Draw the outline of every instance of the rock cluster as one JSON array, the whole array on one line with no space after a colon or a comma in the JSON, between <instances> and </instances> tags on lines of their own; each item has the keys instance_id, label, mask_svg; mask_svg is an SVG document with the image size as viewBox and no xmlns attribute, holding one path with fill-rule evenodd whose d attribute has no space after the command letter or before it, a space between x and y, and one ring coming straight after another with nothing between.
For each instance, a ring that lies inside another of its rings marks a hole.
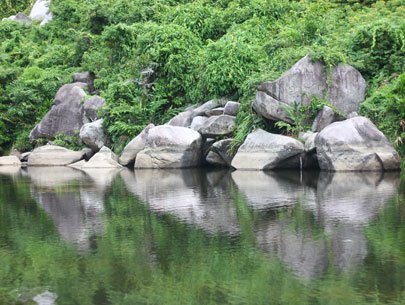
<instances>
[{"instance_id":1,"label":"rock cluster","mask_svg":"<svg viewBox=\"0 0 405 305\"><path fill-rule=\"evenodd\" d=\"M39 22L41 27L53 19L53 15L49 8L51 0L37 0L34 4L30 12L29 17L20 12L15 15L2 19L4 20L8 20L16 22L25 25L30 25L34 22Z\"/></svg>"}]
</instances>

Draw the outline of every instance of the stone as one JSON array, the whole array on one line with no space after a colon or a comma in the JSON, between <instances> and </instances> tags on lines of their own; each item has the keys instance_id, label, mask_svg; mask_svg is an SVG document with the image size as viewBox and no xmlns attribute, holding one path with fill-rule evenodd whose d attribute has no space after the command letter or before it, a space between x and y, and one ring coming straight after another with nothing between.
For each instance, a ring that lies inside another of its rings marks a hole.
<instances>
[{"instance_id":1,"label":"stone","mask_svg":"<svg viewBox=\"0 0 405 305\"><path fill-rule=\"evenodd\" d=\"M185 127L189 127L191 125L193 112L192 110L188 110L180 113L171 119L167 124L173 126Z\"/></svg>"},{"instance_id":2,"label":"stone","mask_svg":"<svg viewBox=\"0 0 405 305\"><path fill-rule=\"evenodd\" d=\"M95 78L93 73L86 71L87 72L82 72L74 73L72 78L74 83L77 82L86 83L89 89L90 93L94 92L94 80Z\"/></svg>"},{"instance_id":3,"label":"stone","mask_svg":"<svg viewBox=\"0 0 405 305\"><path fill-rule=\"evenodd\" d=\"M304 133L300 133L299 136L300 139L304 140L304 144L305 152L314 152L316 149L315 143L315 139L318 133L310 131L308 131Z\"/></svg>"},{"instance_id":4,"label":"stone","mask_svg":"<svg viewBox=\"0 0 405 305\"><path fill-rule=\"evenodd\" d=\"M13 21L19 23L23 25L30 25L32 24L32 20L24 14L20 12L15 15L13 15L7 18L3 18L2 20L8 20Z\"/></svg>"},{"instance_id":5,"label":"stone","mask_svg":"<svg viewBox=\"0 0 405 305\"><path fill-rule=\"evenodd\" d=\"M224 108L222 107L218 107L220 108L216 108L206 111L205 114L207 117L216 116L224 114Z\"/></svg>"},{"instance_id":6,"label":"stone","mask_svg":"<svg viewBox=\"0 0 405 305\"><path fill-rule=\"evenodd\" d=\"M86 94L84 90L83 90L87 85L83 83L75 83L62 86L58 91L56 95L51 109L34 129L30 132L30 142L41 137L51 139L56 135L60 133L67 135L72 135L78 132L83 125L88 122L84 116L81 102L85 98Z\"/></svg>"},{"instance_id":7,"label":"stone","mask_svg":"<svg viewBox=\"0 0 405 305\"><path fill-rule=\"evenodd\" d=\"M359 116L359 114L358 113L354 111L355 112L352 112L347 115L347 119L349 119Z\"/></svg>"},{"instance_id":8,"label":"stone","mask_svg":"<svg viewBox=\"0 0 405 305\"><path fill-rule=\"evenodd\" d=\"M226 104L226 100L222 99L214 99L216 100L211 100L203 104L197 108L193 110L193 117L206 115L205 114L205 112L218 107L222 107Z\"/></svg>"},{"instance_id":9,"label":"stone","mask_svg":"<svg viewBox=\"0 0 405 305\"><path fill-rule=\"evenodd\" d=\"M32 153L30 152L24 152L26 153L22 153L20 157L20 161L24 162L28 161L29 155Z\"/></svg>"},{"instance_id":10,"label":"stone","mask_svg":"<svg viewBox=\"0 0 405 305\"><path fill-rule=\"evenodd\" d=\"M335 113L332 108L329 107L325 105L319 112L316 117L312 125L311 131L315 132L319 132L327 126L336 121L336 118Z\"/></svg>"},{"instance_id":11,"label":"stone","mask_svg":"<svg viewBox=\"0 0 405 305\"><path fill-rule=\"evenodd\" d=\"M189 128L165 125L150 128L145 147L146 148L137 154L135 162L135 168L182 168L198 166L201 161L202 139L201 135L197 132Z\"/></svg>"},{"instance_id":12,"label":"stone","mask_svg":"<svg viewBox=\"0 0 405 305\"><path fill-rule=\"evenodd\" d=\"M122 165L127 166L134 163L136 158L137 154L145 148L146 142L148 135L150 129L156 126L152 124L149 124L143 131L126 145L119 159L119 163Z\"/></svg>"},{"instance_id":13,"label":"stone","mask_svg":"<svg viewBox=\"0 0 405 305\"><path fill-rule=\"evenodd\" d=\"M240 103L231 101L228 101L225 106L224 109L224 114L227 115L236 116L240 108Z\"/></svg>"},{"instance_id":14,"label":"stone","mask_svg":"<svg viewBox=\"0 0 405 305\"><path fill-rule=\"evenodd\" d=\"M198 131L199 127L200 129L208 119L207 117L203 116L198 116L194 117L190 126L191 129Z\"/></svg>"},{"instance_id":15,"label":"stone","mask_svg":"<svg viewBox=\"0 0 405 305\"><path fill-rule=\"evenodd\" d=\"M364 117L359 116L340 122L333 123L321 131L315 138L315 143L320 167L322 170L335 171L369 171L376 170L380 171L389 170L398 170L400 167L400 158L398 154L384 135L370 120Z\"/></svg>"},{"instance_id":16,"label":"stone","mask_svg":"<svg viewBox=\"0 0 405 305\"><path fill-rule=\"evenodd\" d=\"M43 25L52 20L53 16L49 9L50 4L51 0L37 0L33 6L29 15L30 18L35 21L41 21L40 25L42 26Z\"/></svg>"},{"instance_id":17,"label":"stone","mask_svg":"<svg viewBox=\"0 0 405 305\"><path fill-rule=\"evenodd\" d=\"M80 130L80 138L83 142L85 144L89 147L94 151L98 151L105 145L106 139L106 138L103 127L103 119L101 119L96 121L85 124L84 124Z\"/></svg>"},{"instance_id":18,"label":"stone","mask_svg":"<svg viewBox=\"0 0 405 305\"><path fill-rule=\"evenodd\" d=\"M217 153L225 162L228 166L232 166L231 165L232 160L235 155L236 152L234 153L231 152L230 148L232 141L232 139L223 139L213 144L211 150Z\"/></svg>"},{"instance_id":19,"label":"stone","mask_svg":"<svg viewBox=\"0 0 405 305\"><path fill-rule=\"evenodd\" d=\"M216 166L227 166L227 164L222 158L220 155L210 150L206 157L206 159L205 159L207 163Z\"/></svg>"},{"instance_id":20,"label":"stone","mask_svg":"<svg viewBox=\"0 0 405 305\"><path fill-rule=\"evenodd\" d=\"M329 100L334 107L344 114L347 115L352 112L358 111L360 103L364 101L366 88L366 82L362 76L360 72L351 66L346 64L340 64L333 69L331 77L331 84L329 88Z\"/></svg>"},{"instance_id":21,"label":"stone","mask_svg":"<svg viewBox=\"0 0 405 305\"><path fill-rule=\"evenodd\" d=\"M227 115L221 115L219 116L214 116L210 117L205 121L202 124L197 130L204 137L212 137L229 135L233 130L235 126L235 117Z\"/></svg>"},{"instance_id":22,"label":"stone","mask_svg":"<svg viewBox=\"0 0 405 305\"><path fill-rule=\"evenodd\" d=\"M86 117L89 121L94 121L98 119L98 112L105 104L105 100L102 98L98 96L93 96L89 98L84 101L83 106L84 113Z\"/></svg>"},{"instance_id":23,"label":"stone","mask_svg":"<svg viewBox=\"0 0 405 305\"><path fill-rule=\"evenodd\" d=\"M46 145L34 149L28 158L28 166L62 166L74 163L84 158L85 151L76 151L70 150L66 148L54 145Z\"/></svg>"},{"instance_id":24,"label":"stone","mask_svg":"<svg viewBox=\"0 0 405 305\"><path fill-rule=\"evenodd\" d=\"M290 137L269 133L261 129L257 129L257 130L248 135L245 141L239 148L231 164L235 169L252 170L267 170L277 168L281 163L287 159L300 154L304 151L304 145L300 142Z\"/></svg>"},{"instance_id":25,"label":"stone","mask_svg":"<svg viewBox=\"0 0 405 305\"><path fill-rule=\"evenodd\" d=\"M0 166L21 166L21 162L19 158L16 156L3 156L5 157L0 157Z\"/></svg>"},{"instance_id":26,"label":"stone","mask_svg":"<svg viewBox=\"0 0 405 305\"><path fill-rule=\"evenodd\" d=\"M99 152L94 155L89 161L84 163L81 167L82 169L89 168L120 168L123 166L118 163L118 158L108 147L104 146L99 151Z\"/></svg>"},{"instance_id":27,"label":"stone","mask_svg":"<svg viewBox=\"0 0 405 305\"><path fill-rule=\"evenodd\" d=\"M262 91L257 91L255 101L252 103L252 107L255 112L260 115L267 119L275 121L284 121L290 123L293 121L289 118L287 110L290 106L277 100L269 95Z\"/></svg>"}]
</instances>

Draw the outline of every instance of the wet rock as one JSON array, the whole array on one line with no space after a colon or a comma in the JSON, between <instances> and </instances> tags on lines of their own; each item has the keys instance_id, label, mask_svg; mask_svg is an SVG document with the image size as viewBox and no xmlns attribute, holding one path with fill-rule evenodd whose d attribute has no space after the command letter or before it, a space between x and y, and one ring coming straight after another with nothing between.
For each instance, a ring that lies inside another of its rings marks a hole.
<instances>
[{"instance_id":1,"label":"wet rock","mask_svg":"<svg viewBox=\"0 0 405 305\"><path fill-rule=\"evenodd\" d=\"M119 163L122 165L126 166L134 163L136 158L137 154L145 148L146 142L148 135L150 129L156 126L152 124L149 124L142 132L127 144L122 153L119 159Z\"/></svg>"},{"instance_id":2,"label":"wet rock","mask_svg":"<svg viewBox=\"0 0 405 305\"><path fill-rule=\"evenodd\" d=\"M331 171L346 171L395 170L400 168L400 158L398 154L381 131L368 119L364 117L359 116L340 122L336 122L328 126L319 133L315 139L315 143L319 162L321 169Z\"/></svg>"},{"instance_id":3,"label":"wet rock","mask_svg":"<svg viewBox=\"0 0 405 305\"><path fill-rule=\"evenodd\" d=\"M84 124L88 122L83 114L82 105L82 101L86 95L85 91L83 90L87 85L83 83L75 83L62 86L58 91L56 95L51 109L34 129L30 132L30 142L41 137L51 139L56 135L60 133L67 135L72 135L79 131Z\"/></svg>"},{"instance_id":4,"label":"wet rock","mask_svg":"<svg viewBox=\"0 0 405 305\"><path fill-rule=\"evenodd\" d=\"M335 107L341 112L346 115L352 112L358 111L361 102L363 102L365 97L366 82L358 70L349 65L345 64L340 64L334 68L331 77L331 84L329 88L329 94L328 98L331 103Z\"/></svg>"},{"instance_id":5,"label":"wet rock","mask_svg":"<svg viewBox=\"0 0 405 305\"><path fill-rule=\"evenodd\" d=\"M300 142L292 138L280 135L269 133L263 130L259 129L248 135L248 136L243 144L238 150L231 164L235 169L254 170L266 170L276 168L285 160L294 156L299 155L304 151L304 145Z\"/></svg>"},{"instance_id":6,"label":"wet rock","mask_svg":"<svg viewBox=\"0 0 405 305\"><path fill-rule=\"evenodd\" d=\"M0 157L0 166L21 166L21 162L19 158L16 156L3 156L5 157Z\"/></svg>"},{"instance_id":7,"label":"wet rock","mask_svg":"<svg viewBox=\"0 0 405 305\"><path fill-rule=\"evenodd\" d=\"M312 125L311 131L315 132L319 132L327 126L336 121L336 118L335 113L332 108L329 107L325 105L319 112L316 117Z\"/></svg>"},{"instance_id":8,"label":"wet rock","mask_svg":"<svg viewBox=\"0 0 405 305\"><path fill-rule=\"evenodd\" d=\"M193 112L192 110L188 110L183 112L182 112L177 115L170 120L167 124L173 126L185 127L189 127L191 125Z\"/></svg>"},{"instance_id":9,"label":"wet rock","mask_svg":"<svg viewBox=\"0 0 405 305\"><path fill-rule=\"evenodd\" d=\"M89 121L94 121L98 119L98 112L105 104L105 100L102 98L98 96L93 96L89 98L84 101L83 106L84 113L86 117Z\"/></svg>"},{"instance_id":10,"label":"wet rock","mask_svg":"<svg viewBox=\"0 0 405 305\"><path fill-rule=\"evenodd\" d=\"M145 149L138 153L135 162L135 168L180 168L191 167L199 165L201 160L202 140L201 135L197 132L189 128L165 125L150 128L146 142Z\"/></svg>"},{"instance_id":11,"label":"wet rock","mask_svg":"<svg viewBox=\"0 0 405 305\"><path fill-rule=\"evenodd\" d=\"M85 155L85 151L73 151L60 146L52 145L47 145L36 148L32 152L28 158L28 166L62 166L74 163L82 159Z\"/></svg>"},{"instance_id":12,"label":"wet rock","mask_svg":"<svg viewBox=\"0 0 405 305\"><path fill-rule=\"evenodd\" d=\"M228 135L232 132L235 126L235 117L226 115L222 115L218 116L212 116L205 120L202 124L197 130L204 137L212 137Z\"/></svg>"},{"instance_id":13,"label":"wet rock","mask_svg":"<svg viewBox=\"0 0 405 305\"><path fill-rule=\"evenodd\" d=\"M80 130L80 138L83 142L84 143L94 151L98 151L99 150L104 146L106 141L106 137L104 133L103 125L103 120L101 119L96 121L88 123L82 126Z\"/></svg>"}]
</instances>

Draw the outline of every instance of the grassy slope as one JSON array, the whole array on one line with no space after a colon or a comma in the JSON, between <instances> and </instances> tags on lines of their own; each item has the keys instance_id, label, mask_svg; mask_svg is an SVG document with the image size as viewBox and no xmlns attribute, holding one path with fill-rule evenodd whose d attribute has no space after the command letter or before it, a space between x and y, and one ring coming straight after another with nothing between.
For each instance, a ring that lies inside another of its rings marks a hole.
<instances>
[{"instance_id":1,"label":"grassy slope","mask_svg":"<svg viewBox=\"0 0 405 305\"><path fill-rule=\"evenodd\" d=\"M114 149L118 151L149 122L161 123L188 104L200 103L212 98L225 96L243 102L243 110L238 117L236 136L239 143L254 126L263 126L263 121L252 114L249 105L254 95L254 87L264 80L275 79L305 54L311 54L313 58L323 60L329 67L338 62L346 62L358 68L368 81L368 98L361 111L373 120L403 152L404 133L399 120L405 117L404 100L404 76L398 77L404 72L405 28L405 6L402 0L380 1L348 1L226 0L217 1L203 0L194 1L102 0L79 1L75 0L53 0L52 9L56 18L45 27L26 27L8 22L0 22L0 147L4 150L14 145L21 149L30 149L26 134L46 113L59 86L70 81L71 74L76 71L89 70L97 74L96 87L109 104L104 112L106 128L113 141ZM152 68L155 72L151 79L144 79L139 72L146 68ZM139 86L138 82L153 82L153 87Z\"/></svg>"}]
</instances>

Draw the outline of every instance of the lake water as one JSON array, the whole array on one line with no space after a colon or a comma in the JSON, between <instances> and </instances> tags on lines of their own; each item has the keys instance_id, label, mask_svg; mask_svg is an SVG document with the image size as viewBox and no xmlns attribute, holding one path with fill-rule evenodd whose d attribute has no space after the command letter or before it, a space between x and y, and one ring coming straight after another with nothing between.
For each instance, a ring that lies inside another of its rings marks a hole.
<instances>
[{"instance_id":1,"label":"lake water","mask_svg":"<svg viewBox=\"0 0 405 305\"><path fill-rule=\"evenodd\" d=\"M312 304L405 304L405 188L399 173L385 173L263 172L188 170L79 170L68 168L33 168L21 169L0 167L0 304L159 304L179 305L184 304Z\"/></svg>"}]
</instances>

